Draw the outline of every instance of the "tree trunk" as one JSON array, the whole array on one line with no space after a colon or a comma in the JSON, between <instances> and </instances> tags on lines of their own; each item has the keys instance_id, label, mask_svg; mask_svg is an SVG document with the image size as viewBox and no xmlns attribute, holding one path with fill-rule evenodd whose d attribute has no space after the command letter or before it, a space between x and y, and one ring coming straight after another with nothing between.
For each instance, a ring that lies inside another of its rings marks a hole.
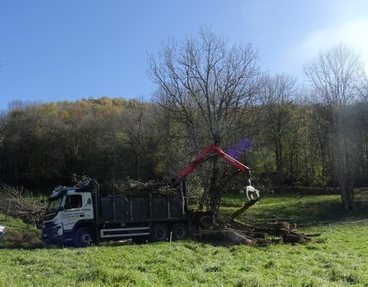
<instances>
[{"instance_id":1,"label":"tree trunk","mask_svg":"<svg viewBox=\"0 0 368 287\"><path fill-rule=\"evenodd\" d=\"M344 208L347 211L354 211L355 207L353 200L353 178L352 171L353 167L350 159L348 147L348 136L344 131L343 123L342 119L341 110L337 110L335 116L335 120L336 120L334 133L335 137L335 166L339 188L340 188L341 197Z\"/></svg>"},{"instance_id":2,"label":"tree trunk","mask_svg":"<svg viewBox=\"0 0 368 287\"><path fill-rule=\"evenodd\" d=\"M281 144L279 143L278 142L275 146L275 151L276 165L277 183L280 189L283 183L283 162L282 155Z\"/></svg>"},{"instance_id":3,"label":"tree trunk","mask_svg":"<svg viewBox=\"0 0 368 287\"><path fill-rule=\"evenodd\" d=\"M218 159L217 157L213 159L212 172L209 189L210 205L210 209L211 211L216 213L218 212L221 196L221 191L217 183L217 181L219 173L218 163Z\"/></svg>"}]
</instances>

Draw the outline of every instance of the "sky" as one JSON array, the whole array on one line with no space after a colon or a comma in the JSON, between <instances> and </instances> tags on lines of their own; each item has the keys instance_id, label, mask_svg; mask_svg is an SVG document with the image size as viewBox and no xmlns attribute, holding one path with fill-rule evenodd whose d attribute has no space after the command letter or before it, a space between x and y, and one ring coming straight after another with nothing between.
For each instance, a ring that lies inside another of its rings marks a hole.
<instances>
[{"instance_id":1,"label":"sky","mask_svg":"<svg viewBox=\"0 0 368 287\"><path fill-rule=\"evenodd\" d=\"M343 42L359 53L368 69L368 0L255 0L251 1L229 0L105 0L62 0L0 0L0 110L6 110L11 102L15 100L40 103L55 101L72 101L84 98L115 97L136 98L142 100L150 100L155 88L148 74L148 54L157 55L164 40L173 38L180 42L187 36L196 36L203 25L226 39L231 44L243 44L252 43L258 51L260 65L263 71L271 73L285 73L295 76L303 82L303 67L321 52Z\"/></svg>"}]
</instances>

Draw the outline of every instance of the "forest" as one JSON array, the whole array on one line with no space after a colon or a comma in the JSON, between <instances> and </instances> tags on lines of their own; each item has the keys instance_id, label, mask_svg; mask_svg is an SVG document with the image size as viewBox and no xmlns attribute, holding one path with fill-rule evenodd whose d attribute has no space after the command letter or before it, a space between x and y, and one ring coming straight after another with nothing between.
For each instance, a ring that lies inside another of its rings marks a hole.
<instances>
[{"instance_id":1,"label":"forest","mask_svg":"<svg viewBox=\"0 0 368 287\"><path fill-rule=\"evenodd\" d=\"M209 144L216 143L233 156L248 165L252 171L252 183L265 193L275 193L307 188L322 191L331 188L340 192L346 210L354 210L354 187L368 186L368 80L358 54L342 44L316 55L315 59L305 67L305 81L302 86L293 75L269 73L260 69L258 53L252 44L231 46L222 38L209 31L202 30L196 38L188 38L181 42L169 41L163 43L160 54L150 56L148 63L150 76L156 87L151 100L142 100L104 97L84 99L74 102L37 103L16 101L9 104L9 109L0 115L0 182L13 185L21 185L35 191L61 184L70 184L77 178L88 176L107 184L128 178L140 180L171 179ZM219 193L238 192L244 184L240 177L223 187L223 180L232 172L228 166L214 159L200 168L190 179L193 193L197 192L212 209L219 205Z\"/></svg>"}]
</instances>

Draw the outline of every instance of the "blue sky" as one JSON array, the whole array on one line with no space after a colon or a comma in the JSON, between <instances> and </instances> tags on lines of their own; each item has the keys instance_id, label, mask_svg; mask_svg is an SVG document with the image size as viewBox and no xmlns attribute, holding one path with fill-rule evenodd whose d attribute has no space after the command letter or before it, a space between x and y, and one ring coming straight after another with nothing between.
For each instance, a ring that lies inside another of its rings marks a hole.
<instances>
[{"instance_id":1,"label":"blue sky","mask_svg":"<svg viewBox=\"0 0 368 287\"><path fill-rule=\"evenodd\" d=\"M361 53L363 60L368 64L368 1L360 0L340 1L336 0L286 1L257 0L252 1L224 0L153 0L118 1L76 0L53 1L49 0L0 0L0 110L6 109L9 103L14 100L37 102L59 101L104 96L149 99L154 88L147 74L147 53L158 53L162 42L171 36L179 41L187 35L195 35L204 24L214 32L225 37L231 43L244 43L252 42L258 50L262 68L271 73L285 72L302 79L303 65L308 63L319 51L343 42Z\"/></svg>"}]
</instances>

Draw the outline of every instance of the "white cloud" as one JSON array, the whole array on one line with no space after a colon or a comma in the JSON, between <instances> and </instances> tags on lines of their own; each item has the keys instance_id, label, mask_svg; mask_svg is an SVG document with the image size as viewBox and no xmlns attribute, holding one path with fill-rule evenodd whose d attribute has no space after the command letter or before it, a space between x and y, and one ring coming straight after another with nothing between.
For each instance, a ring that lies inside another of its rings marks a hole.
<instances>
[{"instance_id":1,"label":"white cloud","mask_svg":"<svg viewBox=\"0 0 368 287\"><path fill-rule=\"evenodd\" d=\"M360 54L361 58L368 73L368 19L356 20L350 20L343 22L340 24L314 31L306 35L291 47L285 56L287 68L290 72L300 72L300 67L308 63L317 56L319 52L332 48L332 47L342 43L351 48L356 52Z\"/></svg>"}]
</instances>

